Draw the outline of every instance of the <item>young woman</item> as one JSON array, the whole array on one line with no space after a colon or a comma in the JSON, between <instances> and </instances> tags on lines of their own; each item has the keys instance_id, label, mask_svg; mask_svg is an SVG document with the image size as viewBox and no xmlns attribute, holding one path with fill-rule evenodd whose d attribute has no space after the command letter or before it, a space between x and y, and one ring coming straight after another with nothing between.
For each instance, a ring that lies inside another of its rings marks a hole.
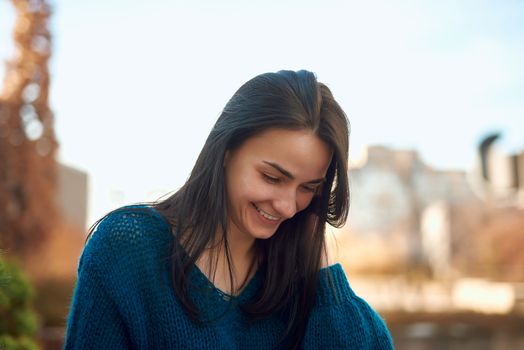
<instances>
[{"instance_id":1,"label":"young woman","mask_svg":"<svg viewBox=\"0 0 524 350\"><path fill-rule=\"evenodd\" d=\"M281 71L260 75L245 83L228 102L212 130L186 183L169 198L154 204L125 207L112 212L99 221L90 236L79 264L79 277L69 317L65 349L392 349L392 341L384 322L370 306L350 289L340 264L328 266L324 234L326 223L339 227L345 223L349 206L348 171L348 120L327 87L317 81L313 73L306 71Z\"/></svg>"}]
</instances>

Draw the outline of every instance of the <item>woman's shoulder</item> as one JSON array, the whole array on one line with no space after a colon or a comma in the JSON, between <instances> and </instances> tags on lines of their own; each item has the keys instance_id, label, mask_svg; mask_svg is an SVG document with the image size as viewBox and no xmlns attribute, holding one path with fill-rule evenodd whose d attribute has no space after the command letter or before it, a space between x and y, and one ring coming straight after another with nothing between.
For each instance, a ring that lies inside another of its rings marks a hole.
<instances>
[{"instance_id":1,"label":"woman's shoulder","mask_svg":"<svg viewBox=\"0 0 524 350\"><path fill-rule=\"evenodd\" d=\"M149 254L156 254L166 249L169 243L172 238L170 226L167 222L156 210L149 206L145 205L135 205L119 208L109 213L96 223L91 235L88 240L81 259L88 260L94 259L99 260L115 260L119 257L126 258L136 258L137 254L143 256Z\"/></svg>"},{"instance_id":2,"label":"woman's shoulder","mask_svg":"<svg viewBox=\"0 0 524 350\"><path fill-rule=\"evenodd\" d=\"M349 284L341 264L339 262L331 265L321 268L319 276L319 283L317 291L317 306L336 304L351 301L357 297L355 293Z\"/></svg>"},{"instance_id":3,"label":"woman's shoulder","mask_svg":"<svg viewBox=\"0 0 524 350\"><path fill-rule=\"evenodd\" d=\"M325 268L321 269L316 303L311 315L311 319L309 323L308 344L317 344L316 334L332 334L328 339L324 339L324 345L328 343L336 346L321 346L324 348L393 349L392 340L384 320L364 299L356 294L350 286L341 264L336 264ZM308 348L319 348L315 345Z\"/></svg>"},{"instance_id":4,"label":"woman's shoulder","mask_svg":"<svg viewBox=\"0 0 524 350\"><path fill-rule=\"evenodd\" d=\"M351 287L348 281L341 264L337 263L326 268L321 269L319 286L317 293L316 307L321 308L325 307L330 308L348 308L352 310L351 314L358 316L359 320L354 320L358 323L362 321L366 322L370 322L382 327L384 322L380 316L365 299L357 294Z\"/></svg>"},{"instance_id":5,"label":"woman's shoulder","mask_svg":"<svg viewBox=\"0 0 524 350\"><path fill-rule=\"evenodd\" d=\"M350 304L359 307L363 307L368 310L374 312L367 302L353 290L349 283L343 268L339 262L330 266L320 269L319 284L317 292L317 306L331 305Z\"/></svg>"},{"instance_id":6,"label":"woman's shoulder","mask_svg":"<svg viewBox=\"0 0 524 350\"><path fill-rule=\"evenodd\" d=\"M96 226L95 231L104 230L114 233L119 234L132 232L139 233L138 231L153 229L168 229L169 225L165 219L152 207L149 205L132 205L128 206L125 206L112 211L101 219Z\"/></svg>"}]
</instances>

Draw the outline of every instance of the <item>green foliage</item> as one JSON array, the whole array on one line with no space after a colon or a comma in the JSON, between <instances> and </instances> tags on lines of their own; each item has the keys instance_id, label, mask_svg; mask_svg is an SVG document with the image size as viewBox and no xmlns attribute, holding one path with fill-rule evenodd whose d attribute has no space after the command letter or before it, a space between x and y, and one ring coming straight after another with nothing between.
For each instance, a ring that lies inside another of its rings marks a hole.
<instances>
[{"instance_id":1,"label":"green foliage","mask_svg":"<svg viewBox=\"0 0 524 350\"><path fill-rule=\"evenodd\" d=\"M0 336L0 349L5 350L38 350L38 347L34 341L30 337L26 336L21 336L16 338L9 336Z\"/></svg>"},{"instance_id":2,"label":"green foliage","mask_svg":"<svg viewBox=\"0 0 524 350\"><path fill-rule=\"evenodd\" d=\"M28 350L39 349L34 340L34 338L37 328L37 321L36 316L32 311L30 307L33 296L33 292L30 285L24 276L21 270L14 265L4 261L0 256L0 349L5 350Z\"/></svg>"}]
</instances>

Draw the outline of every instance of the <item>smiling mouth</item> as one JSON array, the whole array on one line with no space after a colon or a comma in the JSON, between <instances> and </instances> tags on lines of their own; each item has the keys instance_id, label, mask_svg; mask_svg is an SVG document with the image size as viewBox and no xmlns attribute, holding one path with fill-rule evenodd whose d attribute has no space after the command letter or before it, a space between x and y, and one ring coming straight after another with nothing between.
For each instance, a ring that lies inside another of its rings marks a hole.
<instances>
[{"instance_id":1,"label":"smiling mouth","mask_svg":"<svg viewBox=\"0 0 524 350\"><path fill-rule=\"evenodd\" d=\"M280 217L274 216L264 211L258 207L254 204L253 205L258 212L265 218L272 221L277 221L281 218Z\"/></svg>"}]
</instances>

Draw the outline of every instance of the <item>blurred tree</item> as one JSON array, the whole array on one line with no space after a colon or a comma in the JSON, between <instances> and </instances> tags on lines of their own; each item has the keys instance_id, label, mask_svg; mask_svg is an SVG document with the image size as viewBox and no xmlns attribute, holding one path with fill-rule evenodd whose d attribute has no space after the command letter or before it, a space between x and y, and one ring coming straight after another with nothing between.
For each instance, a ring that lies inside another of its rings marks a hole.
<instances>
[{"instance_id":1,"label":"blurred tree","mask_svg":"<svg viewBox=\"0 0 524 350\"><path fill-rule=\"evenodd\" d=\"M38 349L34 339L35 334L37 327L36 317L30 307L32 296L32 289L20 270L13 265L6 263L0 256L0 349L5 350L29 350Z\"/></svg>"},{"instance_id":2,"label":"blurred tree","mask_svg":"<svg viewBox=\"0 0 524 350\"><path fill-rule=\"evenodd\" d=\"M48 90L49 84L48 61L51 51L51 37L47 26L51 7L43 0L11 0L17 14L13 34L15 45L15 53L13 58L7 62L5 78L0 97L0 245L8 252L22 257L32 252L45 238L57 218L57 210L55 206L55 152L57 145L53 128L53 115L48 105Z\"/></svg>"}]
</instances>

